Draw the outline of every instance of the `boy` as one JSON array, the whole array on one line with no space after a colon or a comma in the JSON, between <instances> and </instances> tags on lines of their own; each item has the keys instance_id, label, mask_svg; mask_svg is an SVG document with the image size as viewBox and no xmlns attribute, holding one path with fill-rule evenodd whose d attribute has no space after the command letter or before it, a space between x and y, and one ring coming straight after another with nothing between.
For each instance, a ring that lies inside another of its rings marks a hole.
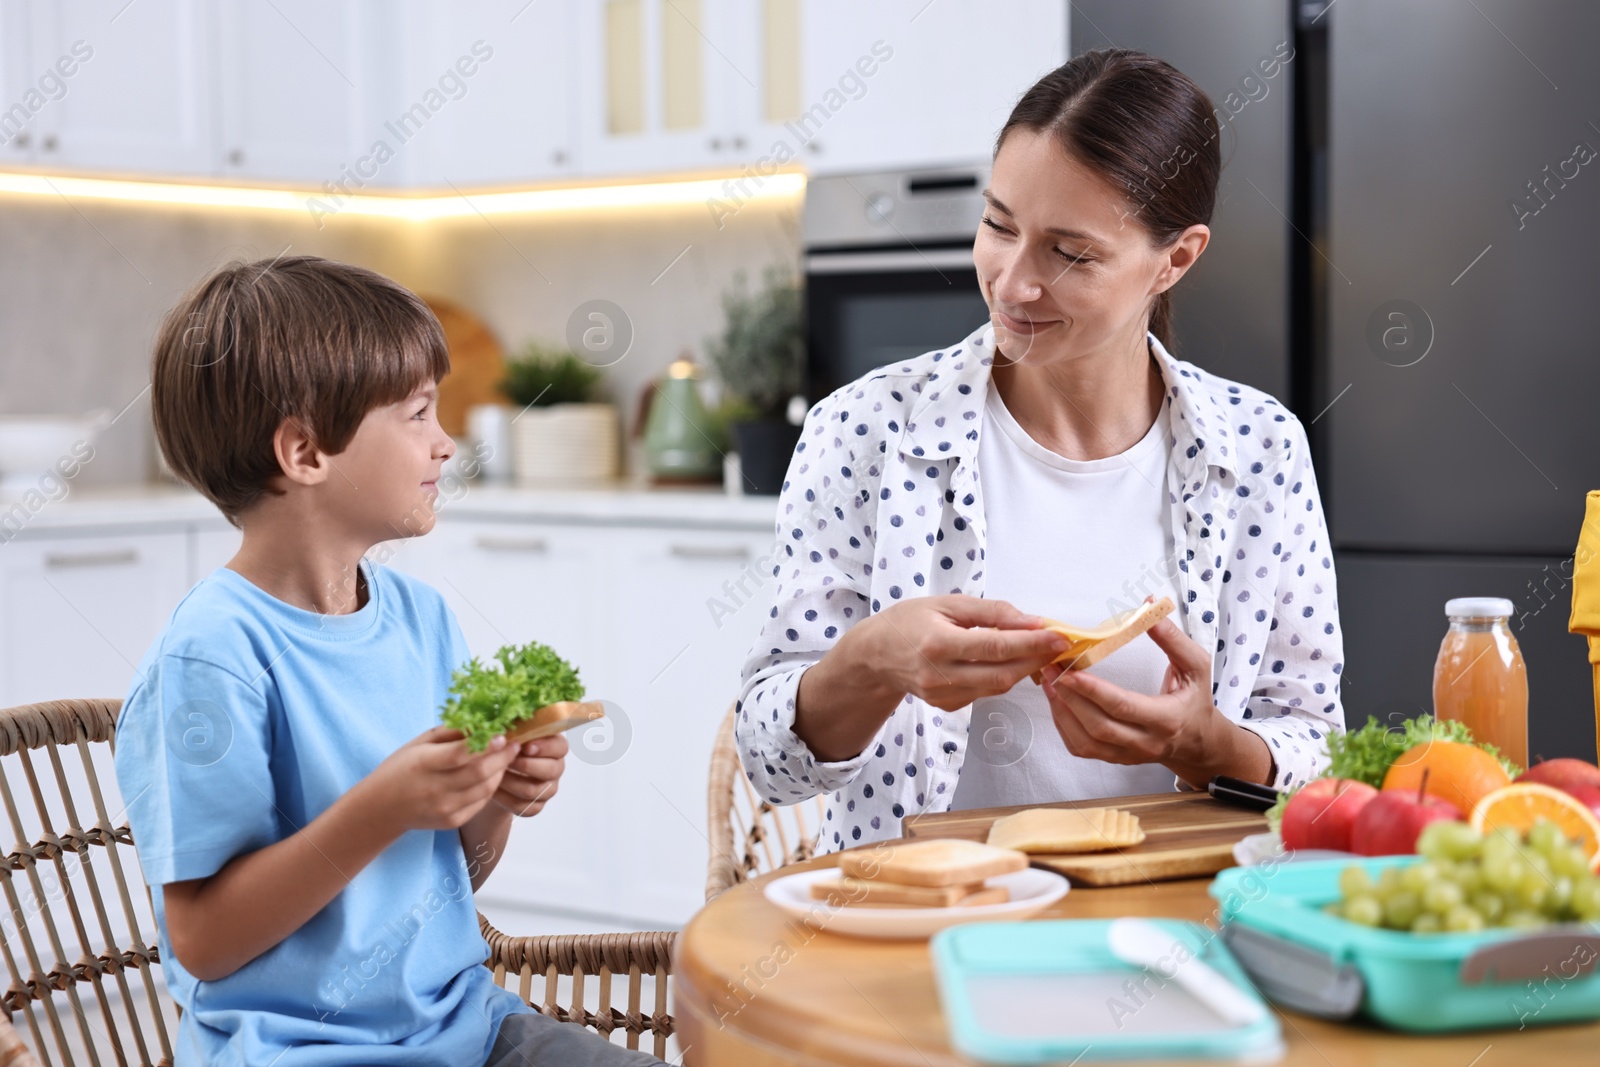
<instances>
[{"instance_id":1,"label":"boy","mask_svg":"<svg viewBox=\"0 0 1600 1067\"><path fill-rule=\"evenodd\" d=\"M238 554L187 594L140 665L117 725L116 771L154 907L168 986L183 1010L176 1062L182 1065L657 1064L661 1061L539 1014L491 980L472 896L499 860L513 815L534 816L556 791L568 745L561 737L469 753L458 732L437 725L452 673L469 655L455 617L435 590L362 557L375 543L431 530L437 479L454 446L436 420L437 384L450 367L439 323L415 295L371 271L308 256L229 266L204 281L169 313L156 340L151 398L157 439L172 470L211 499L244 534Z\"/></svg>"}]
</instances>

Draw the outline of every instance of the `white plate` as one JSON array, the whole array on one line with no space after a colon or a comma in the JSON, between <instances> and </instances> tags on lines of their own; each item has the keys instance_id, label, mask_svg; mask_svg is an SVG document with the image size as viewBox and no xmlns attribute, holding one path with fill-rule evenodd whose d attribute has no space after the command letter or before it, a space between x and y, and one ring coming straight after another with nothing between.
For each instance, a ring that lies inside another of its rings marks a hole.
<instances>
[{"instance_id":1,"label":"white plate","mask_svg":"<svg viewBox=\"0 0 1600 1067\"><path fill-rule=\"evenodd\" d=\"M765 897L792 917L808 921L813 928L846 936L885 940L925 939L945 928L967 922L1024 919L1039 912L1064 896L1070 887L1065 877L1051 871L1033 868L988 879L985 885L1007 887L1012 897L1007 903L970 906L903 908L834 906L810 896L811 883L841 876L835 867L788 875L766 884Z\"/></svg>"},{"instance_id":2,"label":"white plate","mask_svg":"<svg viewBox=\"0 0 1600 1067\"><path fill-rule=\"evenodd\" d=\"M1281 836L1273 831L1246 836L1234 846L1233 855L1237 865L1244 867L1259 865L1269 861L1298 861L1344 859L1360 859L1356 854L1336 850L1308 849L1289 851L1283 847Z\"/></svg>"}]
</instances>

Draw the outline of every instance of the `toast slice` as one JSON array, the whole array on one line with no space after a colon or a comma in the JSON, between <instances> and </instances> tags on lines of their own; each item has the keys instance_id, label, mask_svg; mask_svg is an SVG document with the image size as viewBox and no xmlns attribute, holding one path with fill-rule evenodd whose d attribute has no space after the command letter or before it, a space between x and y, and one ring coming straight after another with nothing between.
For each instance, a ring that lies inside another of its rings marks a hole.
<instances>
[{"instance_id":1,"label":"toast slice","mask_svg":"<svg viewBox=\"0 0 1600 1067\"><path fill-rule=\"evenodd\" d=\"M1010 892L1006 886L982 886L953 902L950 907L970 907L1006 903L1010 900ZM852 902L840 899L840 904L857 908L900 909L932 906L868 901L858 901Z\"/></svg>"},{"instance_id":2,"label":"toast slice","mask_svg":"<svg viewBox=\"0 0 1600 1067\"><path fill-rule=\"evenodd\" d=\"M1026 869L1029 865L1028 856L1018 851L994 847L978 842L955 839L932 839L896 845L885 849L865 849L845 852L840 855L839 870L847 877L906 886L940 887L968 885L993 877Z\"/></svg>"},{"instance_id":3,"label":"toast slice","mask_svg":"<svg viewBox=\"0 0 1600 1067\"><path fill-rule=\"evenodd\" d=\"M562 701L542 707L532 715L513 725L505 734L508 744L520 743L552 735L591 722L604 716L604 705L598 701Z\"/></svg>"},{"instance_id":4,"label":"toast slice","mask_svg":"<svg viewBox=\"0 0 1600 1067\"><path fill-rule=\"evenodd\" d=\"M846 904L879 903L898 906L948 907L956 905L965 898L985 888L983 882L937 887L912 886L846 877L814 881L810 888L813 899L825 899L833 903Z\"/></svg>"}]
</instances>

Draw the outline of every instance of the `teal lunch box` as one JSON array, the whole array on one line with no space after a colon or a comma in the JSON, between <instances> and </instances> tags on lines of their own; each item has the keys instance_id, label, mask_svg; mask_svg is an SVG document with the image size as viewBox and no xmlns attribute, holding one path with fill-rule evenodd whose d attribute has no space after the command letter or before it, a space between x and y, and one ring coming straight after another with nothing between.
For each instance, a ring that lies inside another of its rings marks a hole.
<instances>
[{"instance_id":1,"label":"teal lunch box","mask_svg":"<svg viewBox=\"0 0 1600 1067\"><path fill-rule=\"evenodd\" d=\"M1362 859L1291 862L1223 870L1212 883L1209 894L1219 902L1224 940L1261 992L1280 1005L1324 1018L1346 1019L1360 1012L1391 1027L1421 1033L1600 1019L1600 976L1594 969L1600 954L1600 924L1566 924L1530 931L1495 928L1476 933L1421 934L1363 926L1324 912L1323 907L1340 899L1339 874L1352 863L1365 867L1375 878L1384 868L1421 862L1417 855Z\"/></svg>"},{"instance_id":2,"label":"teal lunch box","mask_svg":"<svg viewBox=\"0 0 1600 1067\"><path fill-rule=\"evenodd\" d=\"M1097 1060L1166 1060L1199 1058L1263 1064L1281 1057L1284 1048L1280 1024L1269 1008L1259 1021L1243 1027L1227 1023L1175 982L1117 959L1106 944L1110 920L1040 920L960 924L937 933L929 945L951 1044L965 1056L987 1064L1059 1064ZM1261 1000L1217 933L1195 923L1152 919L1173 941L1220 972L1252 1000Z\"/></svg>"}]
</instances>

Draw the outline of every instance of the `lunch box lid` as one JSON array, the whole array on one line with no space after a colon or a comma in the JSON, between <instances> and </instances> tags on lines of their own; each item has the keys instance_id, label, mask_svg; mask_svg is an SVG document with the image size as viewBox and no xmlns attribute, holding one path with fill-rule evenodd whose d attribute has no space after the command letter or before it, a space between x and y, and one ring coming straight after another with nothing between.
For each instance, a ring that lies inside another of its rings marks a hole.
<instances>
[{"instance_id":1,"label":"lunch box lid","mask_svg":"<svg viewBox=\"0 0 1600 1067\"><path fill-rule=\"evenodd\" d=\"M1117 959L1106 943L1110 920L1048 920L965 924L940 931L929 944L951 1042L962 1054L987 1063L1034 1064L1100 1060L1193 1058L1265 1063L1283 1054L1283 1038L1276 1015L1267 1009L1260 1021L1244 1027L1229 1025L1170 978ZM1261 999L1217 932L1197 923L1152 919L1173 941L1223 974L1251 999Z\"/></svg>"}]
</instances>

